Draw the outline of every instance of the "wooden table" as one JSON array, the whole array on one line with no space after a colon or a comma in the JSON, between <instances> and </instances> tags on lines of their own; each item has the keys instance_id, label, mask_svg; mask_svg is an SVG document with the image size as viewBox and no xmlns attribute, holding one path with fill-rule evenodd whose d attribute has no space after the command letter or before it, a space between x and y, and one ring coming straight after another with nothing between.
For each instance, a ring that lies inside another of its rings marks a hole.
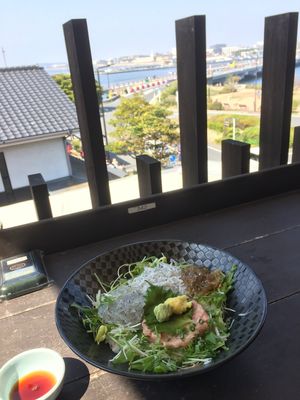
<instances>
[{"instance_id":1,"label":"wooden table","mask_svg":"<svg viewBox=\"0 0 300 400\"><path fill-rule=\"evenodd\" d=\"M110 400L161 399L196 399L265 400L298 399L300 395L300 316L300 192L298 191L190 218L79 248L47 256L45 260L47 269L54 282L52 286L42 290L4 303L0 305L0 328L1 332L0 365L21 351L38 347L48 347L56 350L65 358L66 366L65 384L59 399L106 399ZM117 246L139 240L164 239L168 238L192 241L211 245L224 249L251 266L262 281L266 291L269 305L267 318L261 333L248 349L231 361L211 372L191 378L168 382L150 382L136 381L104 372L82 362L65 344L58 334L55 324L54 311L57 294L70 273L76 269L84 262L104 251L109 250Z\"/></svg>"}]
</instances>

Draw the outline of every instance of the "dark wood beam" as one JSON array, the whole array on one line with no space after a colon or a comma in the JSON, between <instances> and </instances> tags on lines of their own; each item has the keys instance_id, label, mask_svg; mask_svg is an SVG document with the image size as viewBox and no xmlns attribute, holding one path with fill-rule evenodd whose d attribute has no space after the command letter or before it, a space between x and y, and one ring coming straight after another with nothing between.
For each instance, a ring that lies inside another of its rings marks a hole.
<instances>
[{"instance_id":1,"label":"dark wood beam","mask_svg":"<svg viewBox=\"0 0 300 400\"><path fill-rule=\"evenodd\" d=\"M2 180L4 188L6 195L10 197L13 196L13 190L9 174L6 162L5 156L3 152L0 152L0 173Z\"/></svg>"},{"instance_id":2,"label":"dark wood beam","mask_svg":"<svg viewBox=\"0 0 300 400\"><path fill-rule=\"evenodd\" d=\"M179 109L179 118L180 128L183 187L188 187L197 184L207 182L207 99L206 54L206 39L205 16L194 16L176 21L177 66Z\"/></svg>"},{"instance_id":3,"label":"dark wood beam","mask_svg":"<svg viewBox=\"0 0 300 400\"><path fill-rule=\"evenodd\" d=\"M300 162L300 126L298 126L294 128L294 135L293 146L292 159L292 163L299 162Z\"/></svg>"},{"instance_id":4,"label":"dark wood beam","mask_svg":"<svg viewBox=\"0 0 300 400\"><path fill-rule=\"evenodd\" d=\"M162 192L161 166L161 163L157 160L147 155L141 155L136 157L137 172L138 176L139 187L140 197L145 197Z\"/></svg>"},{"instance_id":5,"label":"dark wood beam","mask_svg":"<svg viewBox=\"0 0 300 400\"><path fill-rule=\"evenodd\" d=\"M138 199L82 212L6 229L0 230L0 258L8 257L35 248L43 250L48 254L84 245L167 223L177 220L238 205L247 202L258 200L262 198L300 189L300 163L295 163L266 170L193 186L190 188L154 195L147 199Z\"/></svg>"},{"instance_id":6,"label":"dark wood beam","mask_svg":"<svg viewBox=\"0 0 300 400\"><path fill-rule=\"evenodd\" d=\"M250 144L230 139L222 140L222 178L225 178L246 173L249 173L250 157Z\"/></svg>"},{"instance_id":7,"label":"dark wood beam","mask_svg":"<svg viewBox=\"0 0 300 400\"><path fill-rule=\"evenodd\" d=\"M93 209L111 203L110 196L108 175L105 154L100 118L98 101L89 40L87 24L85 19L73 19L63 25L63 26L70 70L72 81L79 124L80 132L85 158L85 164Z\"/></svg>"},{"instance_id":8,"label":"dark wood beam","mask_svg":"<svg viewBox=\"0 0 300 400\"><path fill-rule=\"evenodd\" d=\"M28 175L29 184L37 215L39 220L45 219L52 218L52 212L50 203L49 198L49 194L47 185L42 176L39 172L39 174Z\"/></svg>"},{"instance_id":9,"label":"dark wood beam","mask_svg":"<svg viewBox=\"0 0 300 400\"><path fill-rule=\"evenodd\" d=\"M260 129L260 170L287 163L290 131L295 63L297 36L298 13L288 13L265 18L264 46L263 61L262 88L261 118Z\"/></svg>"}]
</instances>

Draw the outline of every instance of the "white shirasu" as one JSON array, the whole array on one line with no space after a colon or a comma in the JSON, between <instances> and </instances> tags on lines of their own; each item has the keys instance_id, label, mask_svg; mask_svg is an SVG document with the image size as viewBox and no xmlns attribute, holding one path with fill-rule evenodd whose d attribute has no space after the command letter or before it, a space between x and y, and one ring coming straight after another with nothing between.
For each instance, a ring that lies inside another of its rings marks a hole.
<instances>
[{"instance_id":1,"label":"white shirasu","mask_svg":"<svg viewBox=\"0 0 300 400\"><path fill-rule=\"evenodd\" d=\"M130 280L125 284L120 286L109 293L112 301L100 304L98 312L103 322L121 325L133 325L141 322L143 315L143 309L145 302L144 297L148 288L150 283L154 285L163 287L167 289L171 289L175 294L182 294L186 293L186 288L181 278L181 268L179 267L163 263L161 263L155 268L145 267L144 272L138 276Z\"/></svg>"}]
</instances>

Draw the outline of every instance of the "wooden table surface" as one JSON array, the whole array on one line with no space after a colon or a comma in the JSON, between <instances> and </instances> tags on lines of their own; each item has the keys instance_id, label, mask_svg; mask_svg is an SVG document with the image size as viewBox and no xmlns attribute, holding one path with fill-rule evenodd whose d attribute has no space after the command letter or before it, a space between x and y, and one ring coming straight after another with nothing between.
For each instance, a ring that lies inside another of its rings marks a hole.
<instances>
[{"instance_id":1,"label":"wooden table surface","mask_svg":"<svg viewBox=\"0 0 300 400\"><path fill-rule=\"evenodd\" d=\"M300 395L300 313L300 191L286 194L196 217L183 220L64 252L48 255L45 259L46 267L54 283L48 288L0 304L0 328L1 334L0 365L16 354L31 348L48 347L57 351L64 357L66 364L65 384L59 400L89 399L127 400L148 399L196 399L265 400L298 399ZM69 275L83 263L102 252L127 243L153 239L179 239L211 245L228 251L253 268L263 284L268 298L268 314L264 327L255 341L240 355L217 369L202 375L168 382L148 382L132 380L102 371L81 361L65 344L58 334L55 324L54 310L57 294Z\"/></svg>"}]
</instances>

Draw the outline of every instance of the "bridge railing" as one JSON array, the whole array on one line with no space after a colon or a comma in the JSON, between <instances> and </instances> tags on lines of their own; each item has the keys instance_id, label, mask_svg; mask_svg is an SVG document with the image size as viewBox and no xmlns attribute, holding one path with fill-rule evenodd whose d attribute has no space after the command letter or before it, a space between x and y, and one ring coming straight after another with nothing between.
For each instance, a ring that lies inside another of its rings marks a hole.
<instances>
[{"instance_id":1,"label":"bridge railing","mask_svg":"<svg viewBox=\"0 0 300 400\"><path fill-rule=\"evenodd\" d=\"M145 79L136 81L132 81L125 84L115 85L110 87L109 91L113 94L117 94L121 96L123 95L127 95L131 93L135 93L153 89L165 86L177 79L176 74L166 76L157 78L149 79Z\"/></svg>"}]
</instances>

